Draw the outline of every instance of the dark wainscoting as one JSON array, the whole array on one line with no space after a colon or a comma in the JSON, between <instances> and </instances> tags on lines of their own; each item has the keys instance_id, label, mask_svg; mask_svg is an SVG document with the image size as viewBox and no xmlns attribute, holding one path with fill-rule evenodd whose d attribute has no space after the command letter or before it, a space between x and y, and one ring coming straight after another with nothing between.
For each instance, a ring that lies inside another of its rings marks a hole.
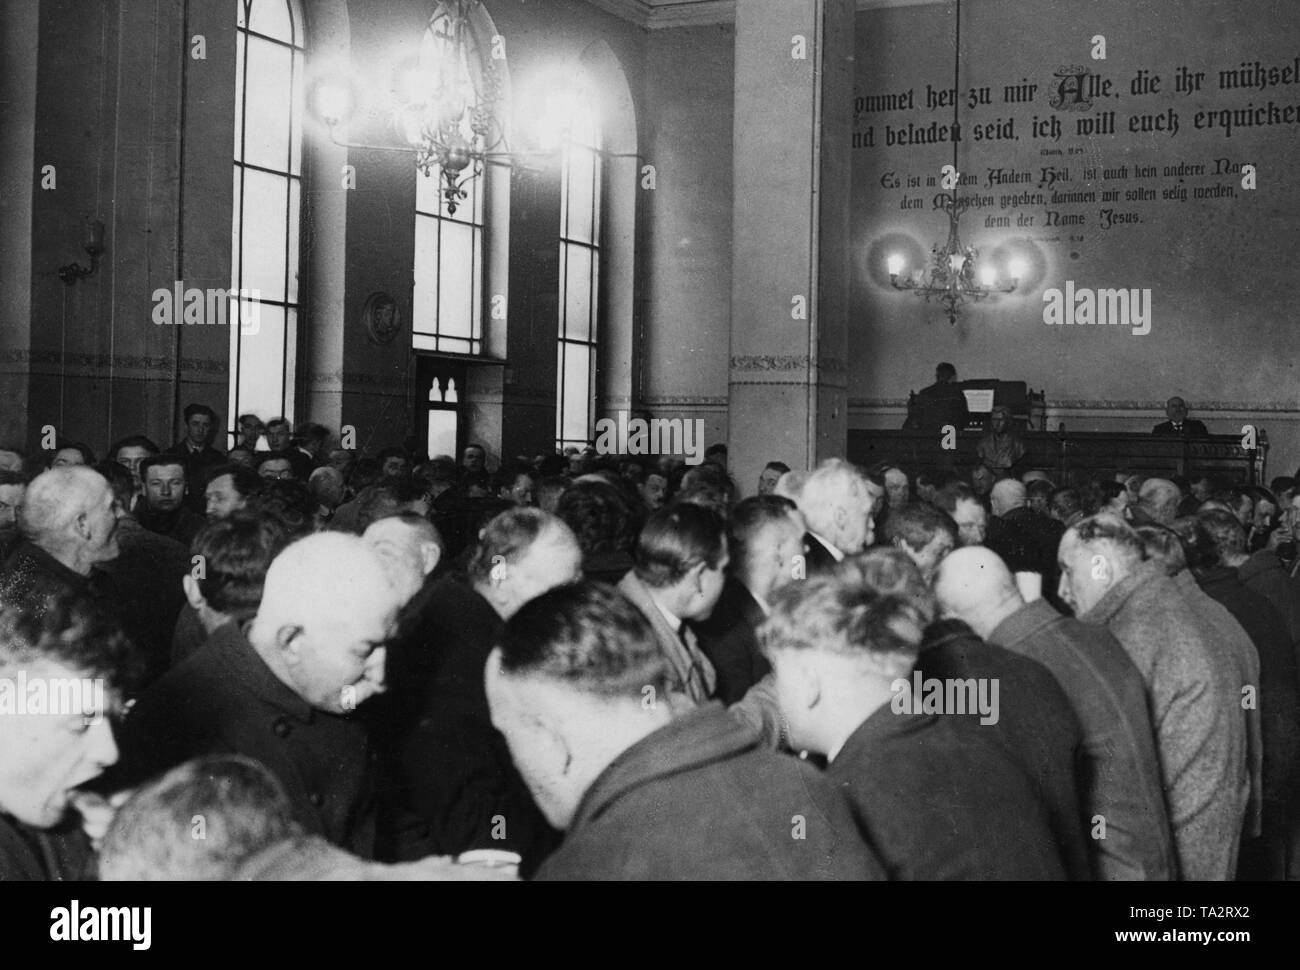
<instances>
[{"instance_id":1,"label":"dark wainscoting","mask_svg":"<svg viewBox=\"0 0 1300 970\"><path fill-rule=\"evenodd\" d=\"M1232 483L1266 483L1267 440L1260 441L1254 450L1243 449L1241 435L1220 435L1187 439L1138 433L1074 432L1030 432L1022 434L1028 452L1019 470L1043 469L1058 483L1079 483L1099 472L1125 471L1150 477L1165 477L1211 471ZM900 464L911 476L920 471L953 468L963 473L976 463L976 445L982 434L971 432L957 434L954 451L942 449L940 433L908 430L849 429L848 436L848 459L865 467L887 460Z\"/></svg>"}]
</instances>

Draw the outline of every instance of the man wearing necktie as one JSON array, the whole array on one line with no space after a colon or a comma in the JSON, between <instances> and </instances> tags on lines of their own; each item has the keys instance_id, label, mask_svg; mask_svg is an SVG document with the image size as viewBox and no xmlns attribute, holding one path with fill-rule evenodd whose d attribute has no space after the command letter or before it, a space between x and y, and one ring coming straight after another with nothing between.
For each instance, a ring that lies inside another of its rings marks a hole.
<instances>
[{"instance_id":1,"label":"man wearing necktie","mask_svg":"<svg viewBox=\"0 0 1300 970\"><path fill-rule=\"evenodd\" d=\"M1154 427L1153 434L1164 436L1199 437L1209 436L1206 427L1201 421L1187 418L1188 410L1184 400L1180 397L1171 397L1166 403L1166 413L1168 420Z\"/></svg>"}]
</instances>

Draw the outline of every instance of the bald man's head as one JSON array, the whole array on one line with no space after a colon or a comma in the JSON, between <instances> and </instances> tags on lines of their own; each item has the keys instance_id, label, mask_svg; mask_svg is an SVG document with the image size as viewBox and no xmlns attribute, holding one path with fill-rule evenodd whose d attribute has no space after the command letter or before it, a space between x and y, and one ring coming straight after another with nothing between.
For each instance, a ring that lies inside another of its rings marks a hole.
<instances>
[{"instance_id":1,"label":"bald man's head","mask_svg":"<svg viewBox=\"0 0 1300 970\"><path fill-rule=\"evenodd\" d=\"M990 501L993 514L999 517L1014 509L1024 507L1027 501L1027 491L1025 486L1022 482L1008 478L997 482L993 487L990 497Z\"/></svg>"},{"instance_id":2,"label":"bald man's head","mask_svg":"<svg viewBox=\"0 0 1300 970\"><path fill-rule=\"evenodd\" d=\"M1167 526L1178 517L1178 507L1182 498L1181 490L1173 482L1163 479L1153 478L1147 480L1142 484L1139 494L1139 507L1150 519Z\"/></svg>"},{"instance_id":3,"label":"bald man's head","mask_svg":"<svg viewBox=\"0 0 1300 970\"><path fill-rule=\"evenodd\" d=\"M347 713L384 687L385 644L403 600L390 581L380 557L361 537L337 532L325 532L308 536L285 548L272 562L266 577L261 604L249 632L250 642L279 678L312 706L333 713Z\"/></svg>"},{"instance_id":4,"label":"bald man's head","mask_svg":"<svg viewBox=\"0 0 1300 970\"><path fill-rule=\"evenodd\" d=\"M953 552L940 563L935 582L935 593L944 614L962 619L982 637L987 638L998 624L1025 605L1011 571L997 554L984 547L966 547Z\"/></svg>"}]
</instances>

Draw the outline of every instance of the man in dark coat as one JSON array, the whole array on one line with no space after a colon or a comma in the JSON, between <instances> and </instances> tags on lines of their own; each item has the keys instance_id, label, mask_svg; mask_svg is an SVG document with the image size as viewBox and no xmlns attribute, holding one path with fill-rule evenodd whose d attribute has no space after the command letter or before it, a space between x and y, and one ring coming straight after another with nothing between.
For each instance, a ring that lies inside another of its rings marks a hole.
<instances>
[{"instance_id":1,"label":"man in dark coat","mask_svg":"<svg viewBox=\"0 0 1300 970\"><path fill-rule=\"evenodd\" d=\"M1155 426L1152 434L1162 436L1199 437L1209 436L1205 425L1199 420L1187 418L1188 411L1185 401L1180 397L1171 397L1166 403L1166 413L1168 420Z\"/></svg>"},{"instance_id":2,"label":"man in dark coat","mask_svg":"<svg viewBox=\"0 0 1300 970\"><path fill-rule=\"evenodd\" d=\"M39 613L48 597L73 593L93 598L107 613L120 620L119 603L112 580L97 567L119 555L114 495L104 478L85 466L71 466L46 470L29 485L19 523L24 537L0 569L0 603Z\"/></svg>"},{"instance_id":3,"label":"man in dark coat","mask_svg":"<svg viewBox=\"0 0 1300 970\"><path fill-rule=\"evenodd\" d=\"M503 737L492 725L484 683L484 665L505 620L539 592L580 577L582 554L574 535L559 519L537 509L519 508L504 512L489 523L469 567L468 584L448 578L435 584L426 594L425 656L406 654L401 665L407 675L426 680L412 706L414 720L399 740L400 776L394 783L400 819L393 854L400 860L494 848L518 852L523 858L522 871L528 874L554 845L556 834L547 827L513 766Z\"/></svg>"},{"instance_id":4,"label":"man in dark coat","mask_svg":"<svg viewBox=\"0 0 1300 970\"><path fill-rule=\"evenodd\" d=\"M1025 603L1007 566L990 550L974 547L953 552L940 566L935 592L945 612L959 617L986 640L1046 666L1064 690L1084 732L1077 774L1084 824L1091 834L1088 844L1094 878L1104 880L1166 880L1176 878L1176 863L1159 772L1159 765L1144 684L1140 672L1107 630L1062 616L1043 599Z\"/></svg>"},{"instance_id":5,"label":"man in dark coat","mask_svg":"<svg viewBox=\"0 0 1300 970\"><path fill-rule=\"evenodd\" d=\"M1270 603L1282 618L1293 643L1300 645L1300 585L1289 575L1274 549L1264 548L1246 557L1244 549L1236 552L1221 549L1220 554L1225 563L1235 567L1243 583Z\"/></svg>"},{"instance_id":6,"label":"man in dark coat","mask_svg":"<svg viewBox=\"0 0 1300 970\"><path fill-rule=\"evenodd\" d=\"M1075 880L1089 879L1091 871L1086 848L1086 835L1075 768L1083 749L1082 729L1061 686L1042 664L984 641L961 620L945 619L928 625L914 672L923 683L931 677L941 682L984 682L999 685L1000 706L996 723L982 725L979 712L968 712L968 719L990 734L1028 775L1047 812L1053 838L1068 878Z\"/></svg>"},{"instance_id":7,"label":"man in dark coat","mask_svg":"<svg viewBox=\"0 0 1300 970\"><path fill-rule=\"evenodd\" d=\"M867 480L856 467L843 460L832 458L822 462L804 481L796 501L806 526L806 572L809 576L830 570L847 555L853 555L870 546L874 537L873 511L874 499L869 489Z\"/></svg>"},{"instance_id":8,"label":"man in dark coat","mask_svg":"<svg viewBox=\"0 0 1300 970\"><path fill-rule=\"evenodd\" d=\"M916 396L916 413L910 417L909 424L921 430L937 432L947 425L951 425L958 431L963 430L969 418L967 402L957 380L957 371L951 363L943 362L936 367L935 383L922 389Z\"/></svg>"},{"instance_id":9,"label":"man in dark coat","mask_svg":"<svg viewBox=\"0 0 1300 970\"><path fill-rule=\"evenodd\" d=\"M1224 511L1208 510L1199 515L1191 557L1197 583L1204 592L1223 606L1246 631L1259 654L1257 701L1262 747L1261 835L1243 841L1238 878L1251 879L1286 879L1288 859L1300 848L1295 838L1300 832L1300 771L1296 767L1300 752L1300 680L1294 643L1281 617L1265 598L1240 581L1239 572L1224 561L1224 550L1245 546L1245 531L1235 516Z\"/></svg>"},{"instance_id":10,"label":"man in dark coat","mask_svg":"<svg viewBox=\"0 0 1300 970\"><path fill-rule=\"evenodd\" d=\"M1042 577L1042 587L1045 598L1055 606L1059 574L1056 562L1057 549L1065 530L1063 523L1029 508L1026 485L1014 479L1004 479L993 487L990 498L992 514L986 545L1000 556L1012 572L1023 571L1038 572ZM1012 544L1024 544L1024 557L1019 563L1006 555L1000 545L1004 533L1012 538Z\"/></svg>"},{"instance_id":11,"label":"man in dark coat","mask_svg":"<svg viewBox=\"0 0 1300 970\"><path fill-rule=\"evenodd\" d=\"M303 828L359 855L370 857L375 849L373 759L365 727L354 710L383 687L385 652L401 599L386 577L380 559L360 538L325 532L303 539L281 551L268 569L258 613L246 629L232 623L221 626L195 654L143 693L123 725L123 763L113 780L129 786L198 755L229 752L246 755L264 764L283 784Z\"/></svg>"},{"instance_id":12,"label":"man in dark coat","mask_svg":"<svg viewBox=\"0 0 1300 970\"><path fill-rule=\"evenodd\" d=\"M1028 777L984 724L923 702L909 678L928 616L927 611L904 594L876 586L870 565L856 574L849 569L789 586L774 598L772 617L761 634L774 666L776 689L794 747L829 758L828 776L848 797L860 827L894 879L1061 879L1067 876L1042 801ZM886 554L922 588L916 567L899 551Z\"/></svg>"},{"instance_id":13,"label":"man in dark coat","mask_svg":"<svg viewBox=\"0 0 1300 970\"><path fill-rule=\"evenodd\" d=\"M217 428L217 417L215 411L206 405L191 403L184 410L183 415L186 427L186 435L182 440L166 450L165 454L181 457L184 461L186 476L189 486L189 493L186 497L186 506L200 515L205 512L204 489L207 483L209 471L227 462L226 454L210 445Z\"/></svg>"},{"instance_id":14,"label":"man in dark coat","mask_svg":"<svg viewBox=\"0 0 1300 970\"><path fill-rule=\"evenodd\" d=\"M203 485L189 480L183 459L174 455L156 455L144 459L140 464L140 474L145 490L136 507L135 516L142 526L152 532L169 537L187 547L205 523L204 515L185 504L185 496L195 488L202 494Z\"/></svg>"},{"instance_id":15,"label":"man in dark coat","mask_svg":"<svg viewBox=\"0 0 1300 970\"><path fill-rule=\"evenodd\" d=\"M872 588L894 591L906 596L928 621L912 672L914 686L930 690L930 684L987 689L987 696L977 709L974 698L960 714L995 741L1029 777L1036 797L1043 803L1050 824L1051 840L1069 879L1090 879L1076 768L1083 744L1082 729L1063 690L1047 669L1035 661L984 641L963 621L955 618L931 620L939 613L934 598L909 556L898 549L876 549L839 567L843 576L859 575Z\"/></svg>"},{"instance_id":16,"label":"man in dark coat","mask_svg":"<svg viewBox=\"0 0 1300 970\"><path fill-rule=\"evenodd\" d=\"M682 712L669 697L669 665L643 615L617 592L596 584L584 583L557 588L522 608L508 623L487 667L487 689L494 721L506 735L512 755L549 820L568 832L562 846L542 864L537 879L763 880L883 878L882 867L861 836L843 798L809 765L763 749L755 736L714 702Z\"/></svg>"},{"instance_id":17,"label":"man in dark coat","mask_svg":"<svg viewBox=\"0 0 1300 970\"><path fill-rule=\"evenodd\" d=\"M117 540L120 555L100 567L111 577L132 619L130 632L137 648L143 653L147 665L141 679L142 687L156 680L169 666L173 633L186 600L183 581L192 569L190 550L177 541L143 528L128 510L133 494L133 482L129 471L118 463L109 461L95 467L109 482L117 501Z\"/></svg>"},{"instance_id":18,"label":"man in dark coat","mask_svg":"<svg viewBox=\"0 0 1300 970\"><path fill-rule=\"evenodd\" d=\"M695 624L701 648L717 672L716 698L728 705L737 702L772 669L758 647L757 630L768 614L770 596L802 575L797 558L802 552L803 531L792 513L797 511L793 502L778 495L748 497L733 508L728 528L729 568L722 592L709 617Z\"/></svg>"}]
</instances>

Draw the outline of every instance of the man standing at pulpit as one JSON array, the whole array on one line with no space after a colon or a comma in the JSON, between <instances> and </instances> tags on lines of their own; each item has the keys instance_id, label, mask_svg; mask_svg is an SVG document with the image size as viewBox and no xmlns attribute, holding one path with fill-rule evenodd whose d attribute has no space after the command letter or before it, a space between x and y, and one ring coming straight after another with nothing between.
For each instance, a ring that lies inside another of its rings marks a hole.
<instances>
[{"instance_id":1,"label":"man standing at pulpit","mask_svg":"<svg viewBox=\"0 0 1300 970\"><path fill-rule=\"evenodd\" d=\"M1171 397L1166 403L1166 413L1168 420L1154 427L1153 435L1192 437L1205 437L1209 434L1204 423L1198 420L1187 418L1188 410L1184 400L1179 397Z\"/></svg>"}]
</instances>

